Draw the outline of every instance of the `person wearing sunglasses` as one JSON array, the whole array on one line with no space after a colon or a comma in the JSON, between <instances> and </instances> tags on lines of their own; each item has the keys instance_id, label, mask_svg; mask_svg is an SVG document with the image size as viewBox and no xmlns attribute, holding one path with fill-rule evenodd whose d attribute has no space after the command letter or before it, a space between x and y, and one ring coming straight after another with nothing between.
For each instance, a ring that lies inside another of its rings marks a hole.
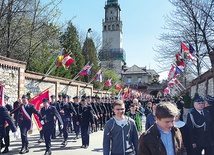
<instances>
[{"instance_id":1,"label":"person wearing sunglasses","mask_svg":"<svg viewBox=\"0 0 214 155\"><path fill-rule=\"evenodd\" d=\"M194 108L188 113L187 117L187 121L186 123L189 129L190 134L190 138L192 155L200 155L202 154L202 150L204 150L205 154L206 155L213 155L214 149L213 151L213 146L212 144L214 141L211 135L212 129L210 113L208 110L204 109L205 105L205 103L202 97L198 96L200 97L195 98L193 102L194 106Z\"/></svg>"}]
</instances>

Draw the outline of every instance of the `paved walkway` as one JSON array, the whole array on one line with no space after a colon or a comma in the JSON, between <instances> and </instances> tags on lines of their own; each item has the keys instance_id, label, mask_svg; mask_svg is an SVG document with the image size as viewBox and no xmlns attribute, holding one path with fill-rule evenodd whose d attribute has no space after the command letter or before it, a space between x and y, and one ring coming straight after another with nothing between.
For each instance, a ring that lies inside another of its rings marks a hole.
<instances>
[{"instance_id":1,"label":"paved walkway","mask_svg":"<svg viewBox=\"0 0 214 155\"><path fill-rule=\"evenodd\" d=\"M65 147L61 145L63 138L59 137L56 138L58 139L53 139L52 142L52 154L55 155L102 155L102 151L103 131L100 131L90 134L90 145L87 149L81 148L81 138L76 140L74 140L74 134L72 133L69 134L68 143L69 144ZM29 142L29 146L30 152L26 154L31 155L43 155L45 151L45 144L43 143L38 143L37 141L39 138L39 132L36 130L34 130L33 134L29 135L28 134ZM21 139L14 139L12 133L11 136L11 146L9 147L10 151L9 153L5 154L6 155L17 155L19 151L21 148ZM143 120L143 129L145 129L144 125L145 123L145 117Z\"/></svg>"}]
</instances>

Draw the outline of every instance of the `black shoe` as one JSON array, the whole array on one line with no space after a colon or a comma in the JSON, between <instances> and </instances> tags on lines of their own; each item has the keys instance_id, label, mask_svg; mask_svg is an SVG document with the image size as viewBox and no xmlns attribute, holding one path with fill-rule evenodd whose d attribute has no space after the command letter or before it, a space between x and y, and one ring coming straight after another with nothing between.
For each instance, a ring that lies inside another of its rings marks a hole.
<instances>
[{"instance_id":1,"label":"black shoe","mask_svg":"<svg viewBox=\"0 0 214 155\"><path fill-rule=\"evenodd\" d=\"M43 155L51 155L52 154L51 150L46 150L45 154Z\"/></svg>"},{"instance_id":2,"label":"black shoe","mask_svg":"<svg viewBox=\"0 0 214 155\"><path fill-rule=\"evenodd\" d=\"M56 136L58 137L62 137L62 134L60 133Z\"/></svg>"},{"instance_id":3,"label":"black shoe","mask_svg":"<svg viewBox=\"0 0 214 155\"><path fill-rule=\"evenodd\" d=\"M81 148L85 148L85 145L82 145Z\"/></svg>"},{"instance_id":4,"label":"black shoe","mask_svg":"<svg viewBox=\"0 0 214 155\"><path fill-rule=\"evenodd\" d=\"M5 146L4 142L3 144L2 142L0 150L1 149L5 147Z\"/></svg>"},{"instance_id":5,"label":"black shoe","mask_svg":"<svg viewBox=\"0 0 214 155\"><path fill-rule=\"evenodd\" d=\"M43 141L43 139L41 137L38 141L38 143L42 143Z\"/></svg>"},{"instance_id":6,"label":"black shoe","mask_svg":"<svg viewBox=\"0 0 214 155\"><path fill-rule=\"evenodd\" d=\"M103 128L99 129L102 131L103 131Z\"/></svg>"},{"instance_id":7,"label":"black shoe","mask_svg":"<svg viewBox=\"0 0 214 155\"><path fill-rule=\"evenodd\" d=\"M88 145L84 145L86 146L83 148L87 149L88 147Z\"/></svg>"},{"instance_id":8,"label":"black shoe","mask_svg":"<svg viewBox=\"0 0 214 155\"><path fill-rule=\"evenodd\" d=\"M29 151L29 149L30 148L26 147L26 153L30 152Z\"/></svg>"},{"instance_id":9,"label":"black shoe","mask_svg":"<svg viewBox=\"0 0 214 155\"><path fill-rule=\"evenodd\" d=\"M26 149L24 147L20 150L19 154L25 154L26 153Z\"/></svg>"},{"instance_id":10,"label":"black shoe","mask_svg":"<svg viewBox=\"0 0 214 155\"><path fill-rule=\"evenodd\" d=\"M62 142L61 145L67 146L65 145L67 145L67 141L66 140Z\"/></svg>"},{"instance_id":11,"label":"black shoe","mask_svg":"<svg viewBox=\"0 0 214 155\"><path fill-rule=\"evenodd\" d=\"M9 151L8 147L5 147L4 151L1 153L8 153Z\"/></svg>"},{"instance_id":12,"label":"black shoe","mask_svg":"<svg viewBox=\"0 0 214 155\"><path fill-rule=\"evenodd\" d=\"M56 136L52 136L51 139L56 139Z\"/></svg>"}]
</instances>

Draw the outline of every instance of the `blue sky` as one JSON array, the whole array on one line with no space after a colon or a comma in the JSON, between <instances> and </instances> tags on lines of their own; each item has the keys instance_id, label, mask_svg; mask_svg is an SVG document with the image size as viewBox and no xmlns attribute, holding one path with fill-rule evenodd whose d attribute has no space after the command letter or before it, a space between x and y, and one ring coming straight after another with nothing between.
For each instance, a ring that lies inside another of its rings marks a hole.
<instances>
[{"instance_id":1,"label":"blue sky","mask_svg":"<svg viewBox=\"0 0 214 155\"><path fill-rule=\"evenodd\" d=\"M170 13L171 10L173 9L171 4L166 0L151 0L147 1L143 0L118 0L121 8L121 19L123 23L123 48L126 52L126 61L128 68L135 64L140 67L144 67L147 66L147 68L154 69L158 72L157 62L154 61L155 54L154 47L160 43L157 39L162 32L163 34L163 28L165 23L164 16ZM60 21L64 22L70 20L75 16L77 17L73 21L74 25L83 31L87 32L88 28L92 28L94 32L102 35L102 20L104 17L104 10L105 0L64 0L59 6L61 13ZM168 70L164 73L159 73L162 79L166 77L168 73Z\"/></svg>"}]
</instances>

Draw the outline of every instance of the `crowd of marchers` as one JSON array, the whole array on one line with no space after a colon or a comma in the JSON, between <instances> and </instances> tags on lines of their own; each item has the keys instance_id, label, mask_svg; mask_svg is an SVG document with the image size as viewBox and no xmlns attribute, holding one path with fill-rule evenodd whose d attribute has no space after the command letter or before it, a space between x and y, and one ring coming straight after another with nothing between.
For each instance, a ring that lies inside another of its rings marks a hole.
<instances>
[{"instance_id":1,"label":"crowd of marchers","mask_svg":"<svg viewBox=\"0 0 214 155\"><path fill-rule=\"evenodd\" d=\"M29 152L28 142L28 134L31 130L32 124L32 114L36 114L38 117L42 126L38 143L45 142L46 151L45 155L52 155L51 146L51 139L55 139L58 137L63 137L62 145L66 147L69 137L69 133L73 132L76 139L82 138L82 144L81 148L87 149L89 145L89 134L100 130L104 130L103 135L103 155L179 155L201 155L203 151L205 155L213 155L214 149L214 97L210 96L203 97L196 97L193 103L194 107L189 111L186 120L183 119L183 110L184 102L181 96L176 101L172 98L163 98L159 99L155 98L148 99L132 98L128 98L120 101L117 97L113 98L94 96L83 96L80 98L77 96L72 97L60 94L58 96L52 95L48 98L43 98L40 111L36 110L33 104L29 103L27 95L23 95L21 99L19 99L12 104L8 102L9 97L5 95L4 98L5 106L0 106L0 153L9 153L10 135L11 130L17 138L17 129L20 128L21 140L21 145L20 154L24 154ZM146 116L145 129L143 127L142 120Z\"/></svg>"}]
</instances>

